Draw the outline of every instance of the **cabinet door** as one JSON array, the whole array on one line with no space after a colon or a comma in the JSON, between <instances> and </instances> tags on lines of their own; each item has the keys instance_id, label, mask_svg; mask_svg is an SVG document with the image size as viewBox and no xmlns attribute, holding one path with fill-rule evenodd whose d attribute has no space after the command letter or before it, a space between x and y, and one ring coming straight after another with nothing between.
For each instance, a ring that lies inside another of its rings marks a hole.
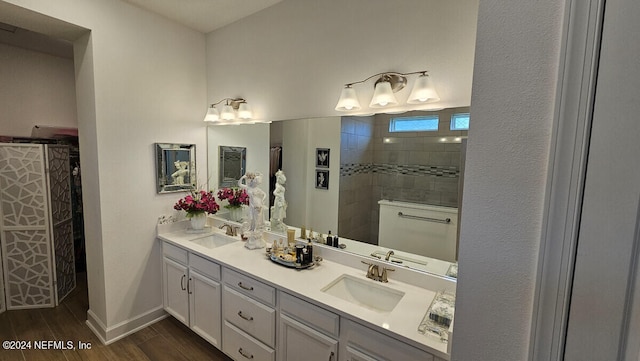
<instances>
[{"instance_id":1,"label":"cabinet door","mask_svg":"<svg viewBox=\"0 0 640 361\"><path fill-rule=\"evenodd\" d=\"M294 361L298 360L313 361L337 361L337 347L338 341L331 338L285 315L280 315L280 342L278 351L279 353L280 361Z\"/></svg>"},{"instance_id":2,"label":"cabinet door","mask_svg":"<svg viewBox=\"0 0 640 361\"><path fill-rule=\"evenodd\" d=\"M345 349L344 360L349 361L380 361L376 359L349 346L348 345Z\"/></svg>"},{"instance_id":3,"label":"cabinet door","mask_svg":"<svg viewBox=\"0 0 640 361\"><path fill-rule=\"evenodd\" d=\"M163 304L166 311L183 323L188 326L189 324L189 302L186 288L188 280L187 277L187 267L169 259L163 257Z\"/></svg>"},{"instance_id":4,"label":"cabinet door","mask_svg":"<svg viewBox=\"0 0 640 361\"><path fill-rule=\"evenodd\" d=\"M434 356L422 350L416 348L405 343L347 319L342 319L340 330L340 346L341 360L356 361L368 361L372 360L383 361L409 360L434 361Z\"/></svg>"},{"instance_id":5,"label":"cabinet door","mask_svg":"<svg viewBox=\"0 0 640 361\"><path fill-rule=\"evenodd\" d=\"M188 289L190 308L189 316L191 328L198 334L216 347L221 348L220 342L221 338L221 288L219 283L210 279L196 271L190 268Z\"/></svg>"}]
</instances>

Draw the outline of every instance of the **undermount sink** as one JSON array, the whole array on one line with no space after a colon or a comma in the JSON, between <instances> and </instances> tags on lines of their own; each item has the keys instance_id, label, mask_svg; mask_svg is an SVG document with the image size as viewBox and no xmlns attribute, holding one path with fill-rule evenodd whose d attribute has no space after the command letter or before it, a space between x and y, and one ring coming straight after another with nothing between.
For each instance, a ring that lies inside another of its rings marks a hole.
<instances>
[{"instance_id":1,"label":"undermount sink","mask_svg":"<svg viewBox=\"0 0 640 361\"><path fill-rule=\"evenodd\" d=\"M324 287L321 291L344 300L353 304L378 312L391 312L397 305L404 295L404 292L389 288L381 285L372 280L361 279L348 275L341 275L328 285Z\"/></svg>"},{"instance_id":2,"label":"undermount sink","mask_svg":"<svg viewBox=\"0 0 640 361\"><path fill-rule=\"evenodd\" d=\"M192 242L207 248L213 249L237 241L231 238L221 235L215 234L204 237L195 239L190 242Z\"/></svg>"}]
</instances>

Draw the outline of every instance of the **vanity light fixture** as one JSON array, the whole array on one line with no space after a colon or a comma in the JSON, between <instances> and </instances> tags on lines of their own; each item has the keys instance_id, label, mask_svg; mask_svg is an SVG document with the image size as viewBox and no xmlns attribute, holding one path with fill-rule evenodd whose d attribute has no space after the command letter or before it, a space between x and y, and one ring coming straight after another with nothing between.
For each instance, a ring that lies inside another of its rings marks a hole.
<instances>
[{"instance_id":1,"label":"vanity light fixture","mask_svg":"<svg viewBox=\"0 0 640 361\"><path fill-rule=\"evenodd\" d=\"M244 98L225 98L215 103L211 104L204 119L205 122L223 122L228 124L233 123L233 124L245 122L251 120L253 117L252 110ZM223 102L226 102L220 107L220 111L215 107Z\"/></svg>"},{"instance_id":2,"label":"vanity light fixture","mask_svg":"<svg viewBox=\"0 0 640 361\"><path fill-rule=\"evenodd\" d=\"M369 105L370 108L383 108L397 106L399 103L394 94L403 89L407 84L407 76L417 74L419 75L407 100L408 104L421 104L434 102L440 100L439 96L431 83L426 70L424 71L412 72L408 73L388 72L373 75L361 81L345 84L337 104L334 110L341 111L353 111L361 109L354 85L364 83L376 77L374 85L374 93Z\"/></svg>"}]
</instances>

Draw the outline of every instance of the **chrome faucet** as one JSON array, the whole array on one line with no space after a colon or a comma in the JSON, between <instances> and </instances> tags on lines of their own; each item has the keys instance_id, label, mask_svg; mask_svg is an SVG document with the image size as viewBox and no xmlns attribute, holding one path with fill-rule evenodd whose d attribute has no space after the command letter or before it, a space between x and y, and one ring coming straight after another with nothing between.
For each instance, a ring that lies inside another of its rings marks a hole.
<instances>
[{"instance_id":1,"label":"chrome faucet","mask_svg":"<svg viewBox=\"0 0 640 361\"><path fill-rule=\"evenodd\" d=\"M386 253L385 257L385 261L389 261L390 257L390 256L394 255L394 251L392 250L390 250Z\"/></svg>"},{"instance_id":2,"label":"chrome faucet","mask_svg":"<svg viewBox=\"0 0 640 361\"><path fill-rule=\"evenodd\" d=\"M237 228L225 223L218 228L222 229L226 228L226 235L232 236L236 236L237 234Z\"/></svg>"}]
</instances>

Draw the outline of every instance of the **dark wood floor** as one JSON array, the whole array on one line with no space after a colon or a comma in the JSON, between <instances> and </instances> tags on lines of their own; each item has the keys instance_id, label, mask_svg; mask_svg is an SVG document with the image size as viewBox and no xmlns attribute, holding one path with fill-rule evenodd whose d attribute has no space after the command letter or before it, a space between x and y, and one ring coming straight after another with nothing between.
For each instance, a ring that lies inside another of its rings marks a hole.
<instances>
[{"instance_id":1,"label":"dark wood floor","mask_svg":"<svg viewBox=\"0 0 640 361\"><path fill-rule=\"evenodd\" d=\"M0 349L0 361L41 361L58 360L62 361L83 360L144 360L155 361L169 360L174 361L209 360L230 361L228 357L173 318L169 317L107 346L103 345L85 324L88 305L86 282L81 276L77 288L56 308L8 311L0 315L0 341L11 340L23 340L27 341L46 340L72 341L76 350L33 350L8 350ZM91 344L91 349L77 350L79 340Z\"/></svg>"}]
</instances>

